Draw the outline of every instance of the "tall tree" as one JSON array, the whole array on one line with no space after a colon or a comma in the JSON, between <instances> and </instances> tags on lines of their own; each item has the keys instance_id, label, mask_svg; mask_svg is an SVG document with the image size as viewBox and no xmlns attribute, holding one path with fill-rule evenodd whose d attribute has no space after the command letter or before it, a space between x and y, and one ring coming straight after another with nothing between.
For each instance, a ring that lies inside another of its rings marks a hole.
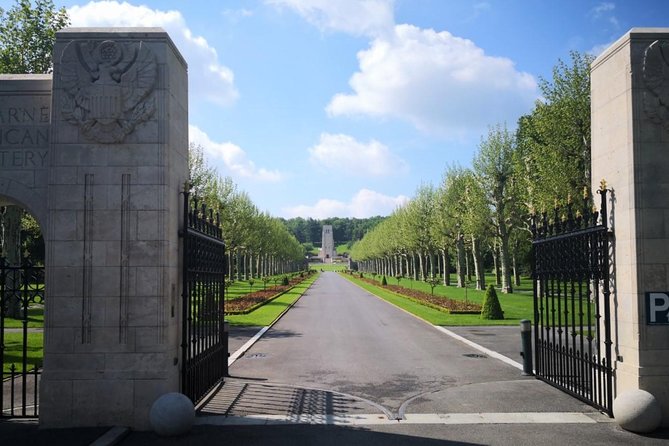
<instances>
[{"instance_id":1,"label":"tall tree","mask_svg":"<svg viewBox=\"0 0 669 446\"><path fill-rule=\"evenodd\" d=\"M463 173L465 183L464 194L462 198L465 204L464 211L462 215L462 225L465 232L470 240L474 271L476 279L476 288L480 290L486 290L485 274L483 262L483 245L491 232L491 214L482 185L477 181L475 175L470 169Z\"/></svg>"},{"instance_id":2,"label":"tall tree","mask_svg":"<svg viewBox=\"0 0 669 446\"><path fill-rule=\"evenodd\" d=\"M502 278L502 291L506 293L512 292L509 241L516 219L514 215L514 206L517 202L517 176L514 170L514 152L516 147L515 138L505 126L498 125L490 128L487 138L483 139L479 146L479 151L473 163L475 175L485 194L489 206L492 211L492 222L500 243L500 259Z\"/></svg>"},{"instance_id":3,"label":"tall tree","mask_svg":"<svg viewBox=\"0 0 669 446\"><path fill-rule=\"evenodd\" d=\"M590 189L590 152L591 148L590 131L590 65L593 59L590 55L571 52L570 63L559 60L553 69L552 80L540 79L539 85L542 95L531 114L520 118L517 136L518 144L518 161L524 170L523 180L526 194L525 201L532 211L540 211L551 207L556 199L565 203L569 195L580 196L584 187Z\"/></svg>"},{"instance_id":4,"label":"tall tree","mask_svg":"<svg viewBox=\"0 0 669 446\"><path fill-rule=\"evenodd\" d=\"M466 283L466 269L465 264L466 260L465 239L463 220L467 205L465 200L466 184L466 170L460 167L452 166L446 170L442 184L442 190L439 217L440 229L445 232L451 240L455 247L455 260L457 284L458 287L465 287Z\"/></svg>"}]
</instances>

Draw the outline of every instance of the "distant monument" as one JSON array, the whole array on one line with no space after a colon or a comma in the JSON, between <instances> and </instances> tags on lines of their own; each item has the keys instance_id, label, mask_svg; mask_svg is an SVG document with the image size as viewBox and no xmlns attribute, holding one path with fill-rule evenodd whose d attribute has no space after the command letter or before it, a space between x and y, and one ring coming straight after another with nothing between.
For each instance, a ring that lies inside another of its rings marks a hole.
<instances>
[{"instance_id":1,"label":"distant monument","mask_svg":"<svg viewBox=\"0 0 669 446\"><path fill-rule=\"evenodd\" d=\"M322 232L322 242L320 254L323 263L332 263L335 253L333 234L331 225L324 225Z\"/></svg>"}]
</instances>

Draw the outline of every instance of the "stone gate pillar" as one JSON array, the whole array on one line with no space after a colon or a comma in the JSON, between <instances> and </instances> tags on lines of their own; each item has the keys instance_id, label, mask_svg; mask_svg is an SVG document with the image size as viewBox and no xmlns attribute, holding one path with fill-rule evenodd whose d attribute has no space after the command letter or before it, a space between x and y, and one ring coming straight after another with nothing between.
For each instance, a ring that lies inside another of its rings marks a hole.
<instances>
[{"instance_id":1,"label":"stone gate pillar","mask_svg":"<svg viewBox=\"0 0 669 446\"><path fill-rule=\"evenodd\" d=\"M179 193L188 176L187 65L167 34L160 28L92 29L70 29L58 32L54 52L54 60L49 177L48 181L47 280L49 285L45 319L45 361L41 387L40 423L47 427L114 425L148 428L148 414L151 404L161 394L179 389L178 328L179 276L178 231L181 201Z\"/></svg>"},{"instance_id":2,"label":"stone gate pillar","mask_svg":"<svg viewBox=\"0 0 669 446\"><path fill-rule=\"evenodd\" d=\"M634 28L593 61L591 74L592 86L592 168L593 191L597 189L601 179L605 179L612 190L611 209L611 224L615 232L613 291L616 324L612 328L615 339L616 394L633 389L647 390L659 400L663 415L662 426L669 425L669 265L669 29Z\"/></svg>"}]
</instances>

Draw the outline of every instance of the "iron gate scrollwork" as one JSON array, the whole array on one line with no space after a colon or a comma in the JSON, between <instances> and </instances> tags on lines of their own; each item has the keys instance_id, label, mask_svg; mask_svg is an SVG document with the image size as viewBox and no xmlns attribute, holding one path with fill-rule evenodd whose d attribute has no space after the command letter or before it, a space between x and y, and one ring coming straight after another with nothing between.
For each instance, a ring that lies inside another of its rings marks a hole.
<instances>
[{"instance_id":1,"label":"iron gate scrollwork","mask_svg":"<svg viewBox=\"0 0 669 446\"><path fill-rule=\"evenodd\" d=\"M192 198L189 192L184 192L184 205L183 229L180 233L183 240L183 255L182 362L181 384L182 392L196 404L204 398L210 390L222 382L227 370L228 348L227 335L224 331L224 281L226 268L225 249L219 217L203 205L199 206L196 198Z\"/></svg>"},{"instance_id":2,"label":"iron gate scrollwork","mask_svg":"<svg viewBox=\"0 0 669 446\"><path fill-rule=\"evenodd\" d=\"M600 212L592 210L588 197L584 196L581 209L575 213L572 201L563 209L556 208L551 218L546 213L532 218L533 252L535 373L537 377L603 411L612 417L613 385L610 288L609 279L609 236L607 205L607 190L603 181L599 194L601 199Z\"/></svg>"},{"instance_id":3,"label":"iron gate scrollwork","mask_svg":"<svg viewBox=\"0 0 669 446\"><path fill-rule=\"evenodd\" d=\"M43 330L40 326L40 318L37 313L42 313L44 301L44 267L25 263L19 266L9 266L4 258L0 258L0 362L3 368L0 392L0 417L39 417L39 383L41 375L43 357L41 353L43 342ZM34 326L28 326L32 321Z\"/></svg>"}]
</instances>

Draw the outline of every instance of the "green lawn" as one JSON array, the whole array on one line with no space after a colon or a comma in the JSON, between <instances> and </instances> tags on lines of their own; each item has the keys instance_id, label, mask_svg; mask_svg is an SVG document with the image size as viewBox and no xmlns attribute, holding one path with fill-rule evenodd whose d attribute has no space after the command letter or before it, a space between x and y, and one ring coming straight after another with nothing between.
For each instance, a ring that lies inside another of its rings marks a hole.
<instances>
[{"instance_id":1,"label":"green lawn","mask_svg":"<svg viewBox=\"0 0 669 446\"><path fill-rule=\"evenodd\" d=\"M318 277L318 273L305 280L274 300L265 304L248 314L242 315L227 315L226 319L231 325L244 326L266 326L271 324L280 314L300 297Z\"/></svg>"},{"instance_id":2,"label":"green lawn","mask_svg":"<svg viewBox=\"0 0 669 446\"><path fill-rule=\"evenodd\" d=\"M23 333L4 333L4 340L5 348L4 355L3 372L9 372L12 362L16 367L16 371L19 372L22 370L22 349ZM43 365L43 333L28 333L28 343L27 347L28 357L28 370L33 369L35 364Z\"/></svg>"},{"instance_id":3,"label":"green lawn","mask_svg":"<svg viewBox=\"0 0 669 446\"><path fill-rule=\"evenodd\" d=\"M343 263L310 263L309 268L319 271L323 270L324 271L342 271L347 269L347 264Z\"/></svg>"},{"instance_id":4,"label":"green lawn","mask_svg":"<svg viewBox=\"0 0 669 446\"><path fill-rule=\"evenodd\" d=\"M44 313L44 309L43 305L28 307L28 328L43 328ZM22 322L20 319L5 318L4 323L4 328L23 328Z\"/></svg>"},{"instance_id":5,"label":"green lawn","mask_svg":"<svg viewBox=\"0 0 669 446\"><path fill-rule=\"evenodd\" d=\"M430 308L382 289L381 287L373 286L359 280L359 275L342 274L342 275L370 292L399 307L435 325L468 326L477 325L518 325L521 319L533 319L533 301L531 291L531 283L528 278L519 288L519 292L504 294L498 291L498 297L505 316L505 320L491 320L481 319L479 315L463 314L450 314ZM484 292L469 288L465 289L452 286L437 285L434 290L434 295L443 296L457 300L466 300L479 304L483 302ZM403 278L399 284L404 287L416 289L430 293L431 289L430 285L424 282ZM388 284L397 285L396 278L387 278ZM380 282L381 276L377 275L375 279ZM489 283L494 283L494 278L490 277ZM529 295L526 290L528 285L529 281ZM364 275L368 278L373 278L368 274Z\"/></svg>"}]
</instances>

